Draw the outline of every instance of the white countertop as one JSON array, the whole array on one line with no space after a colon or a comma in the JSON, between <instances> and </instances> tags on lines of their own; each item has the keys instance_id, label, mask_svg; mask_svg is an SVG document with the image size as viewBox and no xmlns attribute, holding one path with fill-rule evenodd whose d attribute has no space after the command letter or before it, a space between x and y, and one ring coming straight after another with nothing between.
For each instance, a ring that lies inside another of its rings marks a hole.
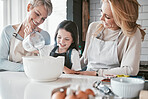
<instances>
[{"instance_id":1,"label":"white countertop","mask_svg":"<svg viewBox=\"0 0 148 99\"><path fill-rule=\"evenodd\" d=\"M92 76L79 75L69 74L62 74L57 80L50 82L37 82L33 81L28 78L27 77L24 72L11 72L8 71L4 72L0 72L0 99L50 99L52 90L59 87L70 84L72 86L80 85L81 89L82 90L86 90L84 89L90 88L94 90L93 87L92 88L94 82L99 80L99 81L103 79L102 77Z\"/></svg>"}]
</instances>

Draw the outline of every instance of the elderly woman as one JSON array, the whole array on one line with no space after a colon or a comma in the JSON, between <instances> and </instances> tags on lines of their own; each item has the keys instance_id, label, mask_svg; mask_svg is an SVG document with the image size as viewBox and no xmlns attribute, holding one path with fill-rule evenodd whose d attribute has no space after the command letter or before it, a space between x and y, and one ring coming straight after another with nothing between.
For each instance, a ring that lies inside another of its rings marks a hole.
<instances>
[{"instance_id":1,"label":"elderly woman","mask_svg":"<svg viewBox=\"0 0 148 99\"><path fill-rule=\"evenodd\" d=\"M0 39L0 69L14 71L24 71L22 61L22 57L25 56L32 56L37 55L37 52L29 52L25 51L23 47L22 46L22 42L24 38L25 37L29 34L35 29L35 30L40 32L40 34L44 37L46 46L47 45L50 44L50 37L49 33L39 28L38 26L44 22L47 17L51 14L52 10L52 4L50 0L32 0L27 6L27 17L22 23L14 25L9 25L4 28L2 33L0 33L1 34Z\"/></svg>"},{"instance_id":2,"label":"elderly woman","mask_svg":"<svg viewBox=\"0 0 148 99\"><path fill-rule=\"evenodd\" d=\"M115 75L119 75L123 74L128 75L137 75L139 68L140 57L141 43L144 38L145 33L139 26L136 22L138 18L138 11L139 3L135 0L102 0L101 14L101 18L99 19L103 22L95 22L91 23L88 29L85 47L83 55L81 59L81 62L83 66L87 66L87 70L85 71L80 72L76 72L77 74L97 76Z\"/></svg>"}]
</instances>

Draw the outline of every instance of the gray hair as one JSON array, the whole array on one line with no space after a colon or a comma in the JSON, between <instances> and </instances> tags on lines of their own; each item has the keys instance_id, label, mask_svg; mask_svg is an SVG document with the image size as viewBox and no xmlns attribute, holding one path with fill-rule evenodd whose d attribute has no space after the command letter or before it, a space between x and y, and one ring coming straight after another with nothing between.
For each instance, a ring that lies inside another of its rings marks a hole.
<instances>
[{"instance_id":1,"label":"gray hair","mask_svg":"<svg viewBox=\"0 0 148 99\"><path fill-rule=\"evenodd\" d=\"M44 6L48 13L48 16L51 15L53 7L52 9L52 5L51 0L30 0L30 2L28 3L32 4L32 7L41 6L39 5L44 5Z\"/></svg>"}]
</instances>

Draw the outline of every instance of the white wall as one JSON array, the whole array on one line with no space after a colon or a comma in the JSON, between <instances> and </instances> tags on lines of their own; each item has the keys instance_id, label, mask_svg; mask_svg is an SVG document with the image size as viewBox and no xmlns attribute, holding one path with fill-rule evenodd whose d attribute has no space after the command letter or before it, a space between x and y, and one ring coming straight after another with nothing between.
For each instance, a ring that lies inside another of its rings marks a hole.
<instances>
[{"instance_id":1,"label":"white wall","mask_svg":"<svg viewBox=\"0 0 148 99\"><path fill-rule=\"evenodd\" d=\"M146 28L146 30L145 30L147 34L146 34L144 42L142 44L141 59L141 60L148 61L148 0L138 0L141 5L139 12L141 12L139 14L139 18L137 22L142 25L143 28Z\"/></svg>"},{"instance_id":2,"label":"white wall","mask_svg":"<svg viewBox=\"0 0 148 99\"><path fill-rule=\"evenodd\" d=\"M144 42L142 42L141 57L141 61L148 61L148 0L138 0L138 2L139 2L141 6L139 12L139 18L137 22L137 23L142 25L142 28L146 28L146 34ZM90 22L97 21L99 20L100 16L100 11L99 9L101 6L100 0L90 0Z\"/></svg>"}]
</instances>

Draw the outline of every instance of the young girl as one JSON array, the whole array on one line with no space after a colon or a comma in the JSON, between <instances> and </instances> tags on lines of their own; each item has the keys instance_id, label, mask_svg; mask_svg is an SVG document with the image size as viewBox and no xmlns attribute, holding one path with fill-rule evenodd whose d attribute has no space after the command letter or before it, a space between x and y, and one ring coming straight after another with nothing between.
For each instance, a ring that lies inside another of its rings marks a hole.
<instances>
[{"instance_id":1,"label":"young girl","mask_svg":"<svg viewBox=\"0 0 148 99\"><path fill-rule=\"evenodd\" d=\"M61 22L58 27L56 31L55 38L55 45L46 46L40 50L40 55L43 56L49 55L54 57L61 56L65 56L64 73L74 73L76 72L74 71L81 70L79 55L78 48L78 30L77 26L74 22L70 21L67 21L65 20Z\"/></svg>"}]
</instances>

